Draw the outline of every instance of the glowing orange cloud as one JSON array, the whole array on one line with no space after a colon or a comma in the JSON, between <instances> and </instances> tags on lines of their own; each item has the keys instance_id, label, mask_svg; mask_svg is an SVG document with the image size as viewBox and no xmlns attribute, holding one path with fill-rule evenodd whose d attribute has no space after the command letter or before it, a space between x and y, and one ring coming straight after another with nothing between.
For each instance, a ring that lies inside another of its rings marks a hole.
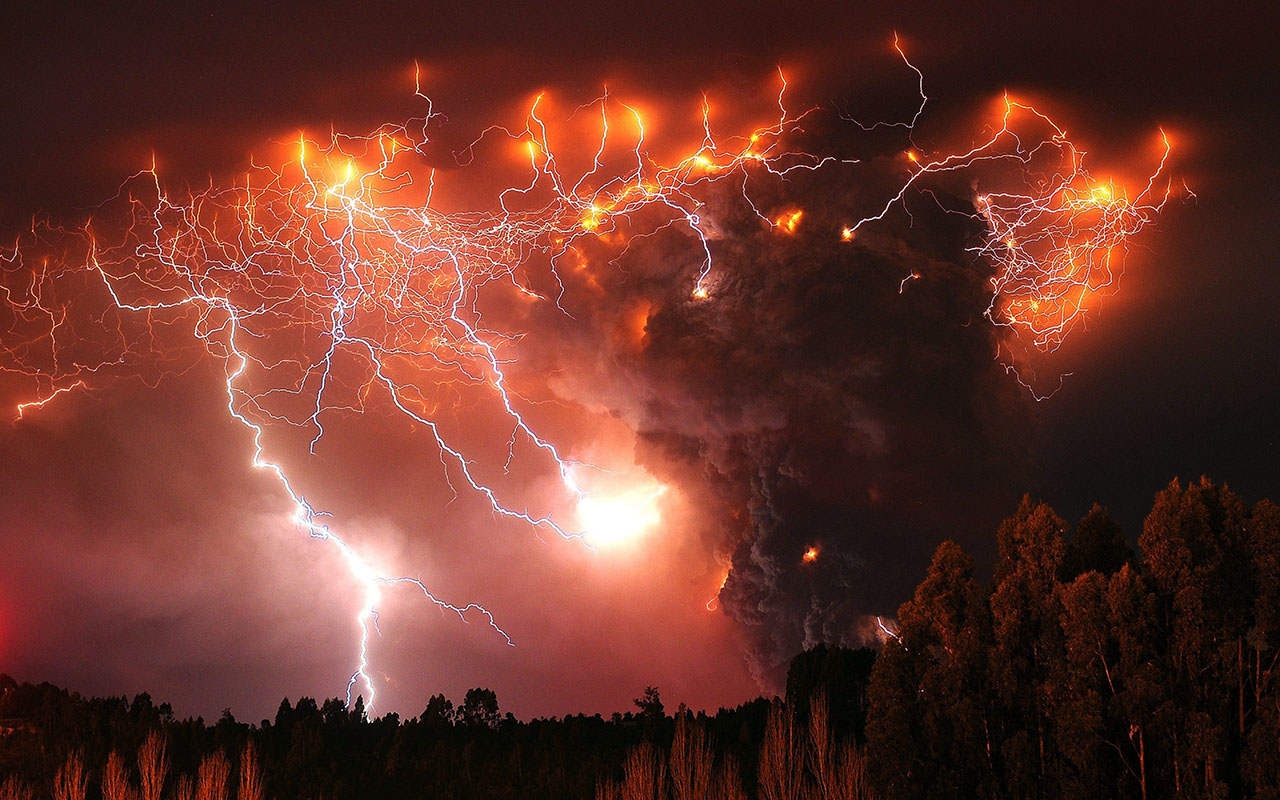
<instances>
[{"instance_id":1,"label":"glowing orange cloud","mask_svg":"<svg viewBox=\"0 0 1280 800\"><path fill-rule=\"evenodd\" d=\"M509 644L512 640L483 606L438 599L423 581L378 571L323 520L266 447L266 429L284 425L309 432L313 449L332 417L375 409L396 415L430 436L452 484L486 502L494 517L597 546L633 542L658 524L662 487L651 482L594 493L578 484L581 464L529 421L530 402L511 386L508 369L524 331L500 329L480 312L482 298L558 306L570 271L590 271L592 253L616 252L660 231L682 231L697 266L679 278L685 303L714 304L719 278L708 199L713 186L734 191L759 219L759 227L805 240L800 207L770 219L752 200L753 180L779 185L792 173L836 167L841 159L792 149L802 123L815 109L793 113L786 108L786 79L780 72L776 117L729 136L715 133L709 100L702 107L702 139L681 157L659 162L652 154L641 114L607 94L585 107L600 116L598 140L559 142L549 131L540 94L517 125L488 127L459 158L465 167L490 140L519 152L523 173L485 208L446 212L426 153L434 113L428 99L424 118L358 135L333 133L317 141L301 133L281 164L255 163L233 181L189 194L170 194L154 166L135 175L121 193L124 222L96 221L73 233L46 226L0 255L0 371L26 385L26 398L14 403L20 419L61 395L124 377L153 382L204 359L223 370L227 413L252 436L251 465L274 476L299 530L336 548L366 593L355 618L361 634L347 693L364 692L371 708L376 691L369 667L369 642L383 590L406 585L462 619L478 618ZM975 146L953 152L908 151L901 179L877 211L840 229L845 243L895 210L934 175L1005 166L1020 184L978 193L974 215L988 230L976 252L995 266L988 318L1045 351L1058 347L1097 296L1115 288L1128 241L1148 224L1174 192L1159 185L1171 144L1140 189L1093 177L1065 131L1033 107L1005 97L1001 119ZM558 496L536 511L506 498L500 484L513 464L553 478ZM493 435L505 444L500 457L472 452L449 426L461 407L499 421ZM864 125L913 128L927 103L921 75L921 105L910 121ZM807 564L819 557L816 544L802 556Z\"/></svg>"},{"instance_id":2,"label":"glowing orange cloud","mask_svg":"<svg viewBox=\"0 0 1280 800\"><path fill-rule=\"evenodd\" d=\"M790 234L795 233L804 214L803 209L798 209L785 213L774 220L774 224L777 229L785 233Z\"/></svg>"}]
</instances>

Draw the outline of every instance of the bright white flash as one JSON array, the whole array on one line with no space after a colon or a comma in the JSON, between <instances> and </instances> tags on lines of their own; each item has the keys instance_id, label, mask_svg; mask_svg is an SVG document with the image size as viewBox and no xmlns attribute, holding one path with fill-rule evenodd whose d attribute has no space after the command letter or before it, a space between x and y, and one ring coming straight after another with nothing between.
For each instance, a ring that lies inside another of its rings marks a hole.
<instances>
[{"instance_id":1,"label":"bright white flash","mask_svg":"<svg viewBox=\"0 0 1280 800\"><path fill-rule=\"evenodd\" d=\"M585 540L595 547L611 547L638 541L660 522L658 500L666 491L666 487L659 484L656 488L646 487L607 496L584 495L579 501L577 511Z\"/></svg>"}]
</instances>

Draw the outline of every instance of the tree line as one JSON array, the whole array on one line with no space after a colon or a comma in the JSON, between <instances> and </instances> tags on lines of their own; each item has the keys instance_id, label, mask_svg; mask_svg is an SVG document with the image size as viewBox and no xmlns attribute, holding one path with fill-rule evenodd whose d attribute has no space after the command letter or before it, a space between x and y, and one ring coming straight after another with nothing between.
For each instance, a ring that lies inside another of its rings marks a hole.
<instances>
[{"instance_id":1,"label":"tree line","mask_svg":"<svg viewBox=\"0 0 1280 800\"><path fill-rule=\"evenodd\" d=\"M1015 515L1000 526L995 574L985 586L976 578L974 560L952 543L941 544L913 598L899 609L897 635L882 647L869 688L867 751L874 784L885 797L1031 797L1214 798L1280 795L1280 699L1274 680L1280 646L1280 509L1266 499L1250 507L1225 486L1203 479L1184 486L1176 480L1158 494L1138 539L1139 553L1131 552L1118 526L1097 506L1082 519L1069 541L1066 522L1046 504L1024 500Z\"/></svg>"},{"instance_id":2,"label":"tree line","mask_svg":"<svg viewBox=\"0 0 1280 800\"><path fill-rule=\"evenodd\" d=\"M847 800L866 798L1164 798L1280 797L1280 699L1273 676L1280 657L1280 509L1265 499L1251 507L1225 486L1204 479L1185 485L1175 481L1157 495L1133 550L1120 527L1096 505L1072 530L1050 506L1028 499L999 527L994 572L984 581L973 558L952 542L941 543L913 597L901 606L879 651L820 646L792 660L784 698L762 698L713 714L666 710L656 688L647 689L630 712L521 721L501 712L494 692L473 688L458 705L436 694L418 717L368 717L361 702L284 700L273 719L245 725L227 713L212 726L199 719L180 720L149 697L88 699L47 684L30 685L0 675L0 800L292 800L361 798L575 798L607 800Z\"/></svg>"},{"instance_id":3,"label":"tree line","mask_svg":"<svg viewBox=\"0 0 1280 800\"><path fill-rule=\"evenodd\" d=\"M430 698L421 714L404 720L394 713L371 719L360 698L349 708L342 699L283 701L273 718L247 725L226 712L212 725L201 719L177 719L168 704L155 705L150 696L87 698L52 685L23 683L0 675L0 800L365 800L381 798L529 798L593 798L602 777L620 771L629 750L643 743L671 743L680 715L713 734L723 750L750 765L769 712L769 701L758 700L712 714L667 713L656 689L649 688L628 713L522 720L501 712L494 691L471 689L457 706L441 694Z\"/></svg>"}]
</instances>

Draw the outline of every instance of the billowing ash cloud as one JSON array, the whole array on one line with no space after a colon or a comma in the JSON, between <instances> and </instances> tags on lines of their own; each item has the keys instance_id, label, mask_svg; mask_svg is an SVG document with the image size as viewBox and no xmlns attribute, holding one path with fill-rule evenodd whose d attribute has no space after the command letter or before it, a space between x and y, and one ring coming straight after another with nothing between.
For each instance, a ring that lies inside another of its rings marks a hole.
<instances>
[{"instance_id":1,"label":"billowing ash cloud","mask_svg":"<svg viewBox=\"0 0 1280 800\"><path fill-rule=\"evenodd\" d=\"M641 435L639 458L648 469L688 494L720 551L733 565L720 596L721 605L747 632L749 663L762 686L775 686L791 655L818 642L863 643L875 623L867 615L891 613L919 579L928 555L942 538L981 543L1015 487L1029 429L1028 400L995 357L1000 333L982 316L990 301L989 267L964 251L982 232L969 216L945 212L933 197L915 197L909 211L864 228L853 242L841 241L841 227L876 199L859 195L896 166L887 162L831 168L784 183L760 181L753 199L762 211L805 210L794 234L773 230L731 193L710 200L707 217L717 231L710 297L702 302L688 296L698 262L685 233L672 232L633 245L613 266L592 269L605 299L586 304L565 296L575 318L560 348L565 396L592 398L629 422ZM620 325L643 325L643 338L632 341L616 334ZM951 196L941 201L955 209L964 203ZM810 546L819 552L811 563L803 558Z\"/></svg>"}]
</instances>

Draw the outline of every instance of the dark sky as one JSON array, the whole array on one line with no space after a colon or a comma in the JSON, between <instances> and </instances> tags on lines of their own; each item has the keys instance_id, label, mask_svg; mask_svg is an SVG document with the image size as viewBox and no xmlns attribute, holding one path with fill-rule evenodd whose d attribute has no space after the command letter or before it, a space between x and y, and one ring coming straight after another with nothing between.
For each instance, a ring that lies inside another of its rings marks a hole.
<instances>
[{"instance_id":1,"label":"dark sky","mask_svg":"<svg viewBox=\"0 0 1280 800\"><path fill-rule=\"evenodd\" d=\"M1075 519L1096 500L1110 507L1134 538L1153 493L1175 476L1223 479L1251 500L1280 497L1280 345L1274 45L1258 13L1093 4L751 4L647 5L404 4L406 8L311 3L290 9L194 3L81 8L79 3L10 3L0 17L0 229L11 242L35 213L73 222L156 155L166 181L198 183L239 171L250 157L301 128L363 130L422 111L412 92L412 64L422 64L425 90L459 131L474 132L522 107L540 88L587 101L604 85L654 101L696 105L699 91L757 95L781 64L806 100L851 104L912 95L912 83L885 53L894 29L902 34L941 119L956 118L1009 88L1046 104L1097 158L1118 168L1162 124L1176 136L1176 167L1199 199L1174 203L1141 238L1119 290L1054 357L1053 369L1070 375L1055 397L1032 406L1017 479L1003 478L956 528L989 530L1021 491L1032 491ZM206 365L150 388L133 381L77 398L29 423L0 428L0 670L93 693L151 692L186 713L266 716L284 694L339 695L350 667L356 590L330 552L287 531L289 508L272 482L247 467L247 436L227 418L216 371ZM740 653L756 645L750 624L699 607L719 578L713 534L668 537L645 557L594 554L492 526L484 509L465 500L448 506L435 455L383 419L349 425L314 459L291 456L307 494L399 571L425 574L452 599L483 599L517 641L517 647L397 594L386 602L377 650L388 709L414 715L437 690L457 698L472 685L493 686L505 708L524 715L622 709L650 683L696 707L736 703L760 691ZM664 462L668 482L679 476L671 436L713 438L602 392L595 400L614 413L589 425L601 442L647 432L647 469ZM721 396L678 382L679 364L654 362L630 374L637 385L666 385L694 408L711 407ZM916 576L937 532L901 544L900 571ZM911 585L903 579L865 602L889 612ZM728 481L740 452L730 450L705 462Z\"/></svg>"}]
</instances>

